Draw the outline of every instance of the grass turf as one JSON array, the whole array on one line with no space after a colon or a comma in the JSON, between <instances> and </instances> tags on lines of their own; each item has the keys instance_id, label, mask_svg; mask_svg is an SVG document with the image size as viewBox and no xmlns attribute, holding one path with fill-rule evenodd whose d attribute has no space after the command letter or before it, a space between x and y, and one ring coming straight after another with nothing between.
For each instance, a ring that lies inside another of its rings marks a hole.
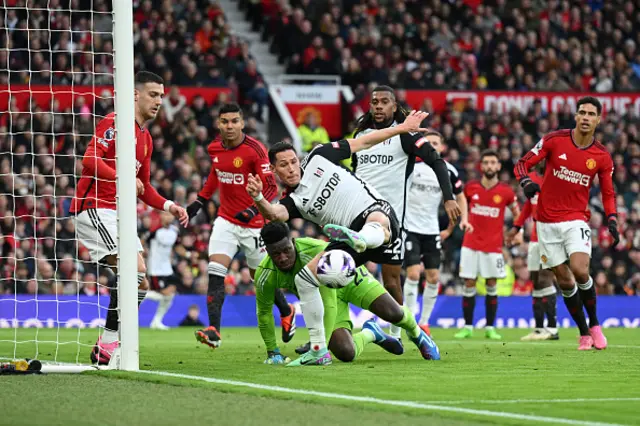
<instances>
[{"instance_id":1,"label":"grass turf","mask_svg":"<svg viewBox=\"0 0 640 426\"><path fill-rule=\"evenodd\" d=\"M637 409L640 405L640 370L636 367L640 348L640 331L633 329L605 329L611 346L605 351L578 352L574 330L562 329L560 342L519 343L523 330L502 330L504 342L485 341L481 333L466 341L453 341L453 330L433 329L434 336L441 349L443 361L428 362L421 359L415 347L405 338L406 352L401 358L389 355L373 344L368 346L362 357L352 364L336 362L328 367L289 368L264 365L265 352L257 329L226 328L223 332L223 345L215 351L196 343L192 329L184 328L165 332L142 329L140 333L140 369L301 389L294 393L138 373L103 372L80 375L5 376L1 379L3 395L20 395L19 401L30 401L29 410L22 403L3 405L0 424L60 424L71 425L80 423L159 425L188 421L192 424L314 424L320 422L339 424L403 424L418 423L459 425L474 424L524 424L524 419L498 417L501 412L550 417L558 419L621 424L637 424ZM69 362L88 362L88 353L97 336L96 329L71 330L19 329L15 335L13 330L0 330L0 356L35 357L36 332L40 360L56 358ZM489 415L397 406L368 402L357 402L307 394L309 390L399 401L413 401L444 407L456 407L487 411ZM294 358L293 348L306 340L305 330L300 330L293 342L281 346L282 352ZM618 400L559 402L555 399L613 398ZM60 345L42 342L48 341L69 342ZM14 347L13 341L16 337L21 343ZM549 402L528 402L543 399Z\"/></svg>"}]
</instances>

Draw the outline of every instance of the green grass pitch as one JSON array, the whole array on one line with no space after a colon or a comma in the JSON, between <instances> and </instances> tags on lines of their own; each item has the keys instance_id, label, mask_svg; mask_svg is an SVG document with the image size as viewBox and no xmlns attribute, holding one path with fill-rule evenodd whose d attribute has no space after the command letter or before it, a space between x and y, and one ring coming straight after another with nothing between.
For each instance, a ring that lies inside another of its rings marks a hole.
<instances>
[{"instance_id":1,"label":"green grass pitch","mask_svg":"<svg viewBox=\"0 0 640 426\"><path fill-rule=\"evenodd\" d=\"M504 342L486 342L479 330L473 339L459 342L452 339L455 330L434 329L433 334L441 349L442 362L423 361L416 349L405 337L406 353L398 357L386 353L375 345L370 345L355 363L345 364L338 361L327 367L288 368L264 365L265 351L257 329L227 328L223 330L223 345L215 351L196 343L191 327L166 331L140 330L140 366L142 370L173 373L184 377L109 371L62 375L0 376L2 395L0 425L213 425L379 425L574 424L640 424L640 329L606 329L610 347L604 351L577 352L576 330L560 329L561 340L556 342L526 343L519 341L525 330L502 330ZM49 359L57 353L58 360L74 362L79 352L81 362L88 362L88 353L97 336L97 329L42 330L38 332L40 359ZM0 356L13 356L15 331L0 329ZM292 343L280 345L283 352L294 359L294 347L306 341L306 330L300 329ZM32 358L35 353L35 343L27 342L17 345L16 356ZM17 330L18 341L36 340L36 329ZM61 345L41 342L56 341L73 343ZM370 398L353 401L344 396Z\"/></svg>"}]
</instances>

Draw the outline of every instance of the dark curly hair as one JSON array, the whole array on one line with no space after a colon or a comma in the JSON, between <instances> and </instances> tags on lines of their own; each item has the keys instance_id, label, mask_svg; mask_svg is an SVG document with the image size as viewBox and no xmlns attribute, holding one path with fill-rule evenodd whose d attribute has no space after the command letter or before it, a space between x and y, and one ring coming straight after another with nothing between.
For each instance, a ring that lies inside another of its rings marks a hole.
<instances>
[{"instance_id":1,"label":"dark curly hair","mask_svg":"<svg viewBox=\"0 0 640 426\"><path fill-rule=\"evenodd\" d=\"M375 128L375 123L373 114L370 109L369 111L359 118L356 123L355 135L367 129L371 128ZM402 123L410 112L400 105L395 104L397 107L392 119L398 123ZM372 90L371 94L378 92L387 92L391 93L394 103L396 101L395 92L390 86L382 85L378 86Z\"/></svg>"}]
</instances>

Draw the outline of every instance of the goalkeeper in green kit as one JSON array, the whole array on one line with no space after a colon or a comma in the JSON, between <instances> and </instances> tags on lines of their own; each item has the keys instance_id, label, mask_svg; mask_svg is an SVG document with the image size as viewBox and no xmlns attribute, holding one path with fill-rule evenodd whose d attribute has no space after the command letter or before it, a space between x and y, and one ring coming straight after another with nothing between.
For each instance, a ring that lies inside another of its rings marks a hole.
<instances>
[{"instance_id":1,"label":"goalkeeper in green kit","mask_svg":"<svg viewBox=\"0 0 640 426\"><path fill-rule=\"evenodd\" d=\"M349 315L349 303L370 311L382 319L404 329L410 339L418 348L424 359L431 360L440 360L440 355L437 346L418 326L413 315L394 300L377 280L369 274L365 267L361 266L357 270L353 281L345 287L336 290L323 286L319 288L324 307L324 326L329 343L328 348L336 358L344 362L351 362L361 354L366 344L374 342L389 352L398 355L403 354L403 346L399 340L384 333L374 320L365 321L361 333L351 334L352 325ZM268 357L265 364L285 364L289 359L281 354L276 344L275 324L272 313L275 290L281 288L296 293L294 278L314 257L325 250L329 243L311 238L291 239L288 226L282 222L271 222L262 228L261 235L268 254L261 262L255 272L256 304L259 329L266 346ZM320 351L311 350L294 361L287 366L328 365L333 361L327 349Z\"/></svg>"}]
</instances>

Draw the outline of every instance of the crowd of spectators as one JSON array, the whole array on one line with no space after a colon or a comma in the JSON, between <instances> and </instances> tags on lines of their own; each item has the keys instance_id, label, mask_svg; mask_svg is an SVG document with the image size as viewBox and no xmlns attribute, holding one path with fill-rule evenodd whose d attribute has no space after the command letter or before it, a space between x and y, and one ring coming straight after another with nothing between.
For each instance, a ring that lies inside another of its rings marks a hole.
<instances>
[{"instance_id":1,"label":"crowd of spectators","mask_svg":"<svg viewBox=\"0 0 640 426\"><path fill-rule=\"evenodd\" d=\"M68 210L84 151L94 127L93 113L102 117L114 109L112 99L100 98L91 109L79 97L72 109L50 111L31 105L20 107L14 101L0 112L0 293L87 294L103 293L113 276L90 262L87 249L78 244ZM243 46L233 55L234 40L216 3L193 1L181 4L143 0L136 11L137 67L159 72L166 78L168 93L157 119L148 126L155 142L151 170L152 183L162 195L185 206L194 200L212 166L206 151L207 143L216 135L215 124L220 104L244 96L234 90L209 104L199 95L188 103L177 86L190 83L180 80L191 64L211 64L203 77L223 64L234 63L223 74L227 82L240 81L238 64L249 64L250 59L242 59ZM388 8L371 0L365 6L353 1L343 1L350 14L337 14L331 2L304 0L283 17L306 16L301 25L325 21L329 34L346 21L366 23L368 35L359 32L350 47L354 60L370 57L375 62L380 55L358 47L361 38L369 43L380 33L380 53L387 37L385 19L401 22L397 40L391 37L391 45L401 47L402 70L411 64L403 52L419 54L407 47L407 28L414 28L419 40L423 19L427 21L428 39L421 45L426 59L415 67L433 66L432 75L423 74L424 81L435 82L440 71L448 86L469 70L455 71L451 56L441 44L448 38L439 36L445 23L457 36L465 34L464 28L484 28L479 38L471 35L471 44L487 49L486 39L502 39L494 34L518 23L518 16L532 17L534 2L522 1L518 12L505 13L504 2L497 1L491 13L488 7L466 8L461 3L430 2L431 7L421 7L422 2L398 1ZM617 191L622 241L614 248L603 222L598 186L592 190L593 275L599 294L640 295L640 117L609 112L596 135L612 154L616 167L614 178ZM499 151L502 167L501 179L517 188L512 172L514 163L547 131L574 125L569 104L561 113L546 112L538 102L525 114L478 111L471 102L463 111L455 111L451 104L442 113L434 113L428 98L421 109L432 112L429 125L444 134L447 145L446 158L459 169L464 181L479 177L479 154L483 148L493 148ZM207 242L217 210L217 197L182 231L174 253L175 281L180 293L207 293ZM462 233L458 228L446 242L442 280L446 294L457 294L461 283L456 274ZM530 294L531 285L526 267L526 246L505 249L512 276L508 294ZM253 288L241 253L232 263L226 282L227 294L252 294ZM636 52L629 48L616 48L609 54L606 28L610 14L607 6L598 10L602 27L590 24L606 60ZM161 224L157 213L139 203L139 233L147 249L146 234ZM56 70L50 84L67 84L87 69L74 59L79 71ZM292 222L294 236L319 236L317 226L297 220ZM40 73L34 72L0 73L0 82L24 83ZM21 52L0 50L0 57L9 55L11 70L29 69ZM183 55L172 54L175 38L161 35L182 30L199 35L177 39ZM480 71L493 69L489 60L475 60L474 86L479 87ZM527 18L525 36L537 40L540 35L539 24ZM569 43L576 30L564 37L557 34L556 23L547 43ZM258 132L255 118L247 114L245 131L266 141ZM20 11L8 10L6 23L21 29ZM537 81L543 80L534 63L523 63L521 67ZM99 37L105 52L110 42L105 34L94 34L89 41L95 46ZM585 10L568 7L569 17L582 17ZM21 45L19 30L11 34L13 49ZM382 68L392 77L397 66L383 62ZM627 14L616 22L613 34L631 17ZM550 24L565 13L547 11ZM600 55L584 51L583 65ZM357 98L361 109L367 110L367 96ZM612 78L616 81L629 70L622 67ZM65 20L65 12L56 12L56 22ZM358 84L371 82L372 77L366 74ZM405 102L404 91L398 91L398 102ZM110 61L100 70L111 73ZM502 59L508 63L514 57L510 52ZM75 54L63 53L74 58L84 49L78 48ZM285 52L285 58L294 57L298 52ZM502 48L494 45L488 52L499 52ZM567 2L554 2L563 11ZM30 19L39 15L37 10L29 13ZM55 0L47 1L51 7L60 4ZM107 6L96 0L96 9ZM49 63L65 63L55 57ZM377 273L377 265L369 265L372 272ZM448 60L438 59L443 51ZM322 13L328 3L329 15ZM601 62L598 69L609 70ZM271 27L277 38L278 28Z\"/></svg>"},{"instance_id":2,"label":"crowd of spectators","mask_svg":"<svg viewBox=\"0 0 640 426\"><path fill-rule=\"evenodd\" d=\"M344 83L355 89L372 81L408 89L509 90L624 92L636 91L640 86L640 3L632 0L597 0L581 1L559 0L501 0L485 1L463 0L345 0L244 0L247 15L272 43L272 49L286 66L289 74L341 74Z\"/></svg>"}]
</instances>

